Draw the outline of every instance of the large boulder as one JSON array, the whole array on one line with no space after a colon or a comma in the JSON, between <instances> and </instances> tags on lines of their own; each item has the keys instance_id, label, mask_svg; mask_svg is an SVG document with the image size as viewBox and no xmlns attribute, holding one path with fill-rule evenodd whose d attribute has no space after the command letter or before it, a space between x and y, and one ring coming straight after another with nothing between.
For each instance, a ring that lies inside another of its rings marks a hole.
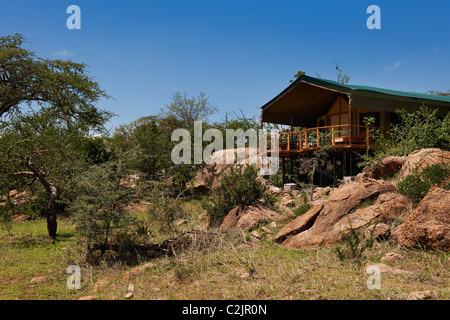
<instances>
[{"instance_id":1,"label":"large boulder","mask_svg":"<svg viewBox=\"0 0 450 320\"><path fill-rule=\"evenodd\" d=\"M396 179L405 177L415 172L420 172L425 167L442 162L446 163L450 163L450 152L435 148L426 148L424 149L418 150L411 153L407 156L390 156L383 159L372 167L367 169L362 173L357 176L356 181L364 182L373 179L382 179L394 176L398 173L398 178Z\"/></svg>"},{"instance_id":2,"label":"large boulder","mask_svg":"<svg viewBox=\"0 0 450 320\"><path fill-rule=\"evenodd\" d=\"M209 160L210 166L206 167L199 171L198 171L191 184L192 187L199 190L206 190L210 188L215 188L219 186L222 175L232 166L236 164L245 165L252 165L259 167L260 163L258 153L258 148L239 148L235 149L226 149L214 152Z\"/></svg>"},{"instance_id":3,"label":"large boulder","mask_svg":"<svg viewBox=\"0 0 450 320\"><path fill-rule=\"evenodd\" d=\"M288 237L299 233L310 228L321 211L324 205L322 203L311 208L309 211L293 220L281 229L277 234L274 239L276 241L284 241Z\"/></svg>"},{"instance_id":4,"label":"large boulder","mask_svg":"<svg viewBox=\"0 0 450 320\"><path fill-rule=\"evenodd\" d=\"M421 246L436 249L443 249L448 250L450 246L450 191L439 188L432 188L425 197L411 213L403 224L392 231L390 241L402 246L411 247L417 247Z\"/></svg>"},{"instance_id":5,"label":"large boulder","mask_svg":"<svg viewBox=\"0 0 450 320\"><path fill-rule=\"evenodd\" d=\"M20 192L17 190L13 190L9 192L9 198L14 206L20 206L26 204L31 200L35 198L30 195L27 191ZM6 206L6 201L8 200L8 196L5 195L0 197L0 206Z\"/></svg>"},{"instance_id":6,"label":"large boulder","mask_svg":"<svg viewBox=\"0 0 450 320\"><path fill-rule=\"evenodd\" d=\"M416 206L416 202L412 199L404 195L392 192L388 192L380 195L377 200L379 214L378 218L377 218L379 222L387 223L404 215L409 213Z\"/></svg>"},{"instance_id":7,"label":"large boulder","mask_svg":"<svg viewBox=\"0 0 450 320\"><path fill-rule=\"evenodd\" d=\"M247 231L257 228L262 224L268 223L272 221L279 221L286 220L286 217L273 210L258 204L248 206L239 206L231 210L226 216L221 224L221 228L232 229L237 229Z\"/></svg>"},{"instance_id":8,"label":"large boulder","mask_svg":"<svg viewBox=\"0 0 450 320\"><path fill-rule=\"evenodd\" d=\"M320 211L311 227L292 236L281 244L286 247L298 249L309 249L334 244L342 237L342 233L346 231L351 226L356 229L369 224L381 215L379 208L381 204L377 202L375 205L364 205L368 200L372 201L381 194L394 191L395 187L391 184L384 181L377 181L365 182L367 183L350 182L333 191L328 201ZM357 206L364 206L358 209ZM291 226L294 224L294 219Z\"/></svg>"},{"instance_id":9,"label":"large boulder","mask_svg":"<svg viewBox=\"0 0 450 320\"><path fill-rule=\"evenodd\" d=\"M402 167L401 176L404 177L409 175L415 172L420 172L423 168L439 163L450 163L450 152L435 148L428 148L415 151L409 154L406 158Z\"/></svg>"},{"instance_id":10,"label":"large boulder","mask_svg":"<svg viewBox=\"0 0 450 320\"><path fill-rule=\"evenodd\" d=\"M380 163L376 164L372 170L371 175L371 177L375 179L379 179L395 175L397 173L401 170L407 158L408 157L402 156L391 156L385 158L380 161Z\"/></svg>"}]
</instances>

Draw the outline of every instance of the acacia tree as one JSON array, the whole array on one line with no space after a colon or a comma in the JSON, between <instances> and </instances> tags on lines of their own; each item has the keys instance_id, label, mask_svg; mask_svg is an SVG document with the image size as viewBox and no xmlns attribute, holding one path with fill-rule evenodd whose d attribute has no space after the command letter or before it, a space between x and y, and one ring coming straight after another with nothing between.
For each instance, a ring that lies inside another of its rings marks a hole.
<instances>
[{"instance_id":1,"label":"acacia tree","mask_svg":"<svg viewBox=\"0 0 450 320\"><path fill-rule=\"evenodd\" d=\"M166 116L170 118L171 117L182 122L183 127L189 129L194 127L194 121L206 121L209 116L217 112L219 110L210 103L205 93L201 92L199 94L197 97L188 98L186 92L182 94L178 92L173 94L172 101L167 107L167 111L165 113Z\"/></svg>"},{"instance_id":2,"label":"acacia tree","mask_svg":"<svg viewBox=\"0 0 450 320\"><path fill-rule=\"evenodd\" d=\"M22 46L27 42L21 34L11 36L0 37L0 155L2 184L13 179L16 183L21 180L23 184L31 185L37 180L47 192L49 200L46 208L48 233L54 240L57 230L56 213L57 215L56 202L60 195L59 187L66 168L74 169L76 167L67 163L76 159L80 146L79 142L90 133L103 131L103 125L113 114L100 110L95 105L100 98L109 98L104 91L100 89L99 84L91 79L87 73L85 64L70 61L52 60L39 58Z\"/></svg>"}]
</instances>

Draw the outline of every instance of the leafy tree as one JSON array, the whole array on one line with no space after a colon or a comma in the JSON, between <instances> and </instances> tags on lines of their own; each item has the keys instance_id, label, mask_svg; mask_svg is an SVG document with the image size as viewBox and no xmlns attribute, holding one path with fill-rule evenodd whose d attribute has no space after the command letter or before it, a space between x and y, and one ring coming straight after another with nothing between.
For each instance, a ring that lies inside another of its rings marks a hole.
<instances>
[{"instance_id":1,"label":"leafy tree","mask_svg":"<svg viewBox=\"0 0 450 320\"><path fill-rule=\"evenodd\" d=\"M126 208L132 199L134 194L134 190L126 185L127 175L130 173L125 163L119 159L114 160L98 165L91 166L88 170L79 175L76 180L76 197L69 207L69 211L73 214L75 226L77 230L86 240L89 253L96 247L100 248L103 255L111 239L117 238L121 232L126 232L134 222Z\"/></svg>"},{"instance_id":2,"label":"leafy tree","mask_svg":"<svg viewBox=\"0 0 450 320\"><path fill-rule=\"evenodd\" d=\"M220 123L216 123L212 126L222 131L225 136L226 129L231 129L235 130L240 129L246 131L250 129L257 131L260 129L260 122L258 117L246 117L241 109L239 114L235 112L226 112L225 117Z\"/></svg>"},{"instance_id":3,"label":"leafy tree","mask_svg":"<svg viewBox=\"0 0 450 320\"><path fill-rule=\"evenodd\" d=\"M412 113L405 110L398 111L401 123L398 125L394 125L390 131L391 141L401 155L406 155L413 151L423 148L431 148L433 147L446 149L450 149L450 128L448 125L450 122L450 113L448 113L444 119L439 119L436 115L437 111L424 106L417 111Z\"/></svg>"},{"instance_id":4,"label":"leafy tree","mask_svg":"<svg viewBox=\"0 0 450 320\"><path fill-rule=\"evenodd\" d=\"M88 164L94 164L96 165L104 163L110 160L112 156L112 152L106 143L104 138L100 137L86 137L82 143L81 148L81 152L84 154L85 160Z\"/></svg>"},{"instance_id":5,"label":"leafy tree","mask_svg":"<svg viewBox=\"0 0 450 320\"><path fill-rule=\"evenodd\" d=\"M113 114L98 109L95 105L100 98L109 96L87 75L86 65L67 61L42 59L37 57L30 51L23 48L25 41L22 35L17 34L13 36L0 37L0 176L0 183L3 190L12 186L31 186L37 181L48 195L48 202L46 206L48 234L55 239L57 230L56 218L58 210L58 202L64 189L70 188L70 179L76 170L81 170L80 158L81 142L89 133L104 132L103 125Z\"/></svg>"},{"instance_id":6,"label":"leafy tree","mask_svg":"<svg viewBox=\"0 0 450 320\"><path fill-rule=\"evenodd\" d=\"M172 144L170 139L170 135L166 134L160 126L160 119L153 117L140 118L132 134L133 140L137 146L139 146L141 152L136 160L136 165L138 170L144 173L149 177L153 179L157 177L158 174L172 166L170 157Z\"/></svg>"},{"instance_id":7,"label":"leafy tree","mask_svg":"<svg viewBox=\"0 0 450 320\"><path fill-rule=\"evenodd\" d=\"M233 112L226 112L225 117L221 122L214 123L213 127L221 131L223 138L227 137L227 130L242 130L244 134L250 130L257 135L259 134L260 124L259 117L246 117L241 109L240 114ZM242 143L247 147L249 143L249 137L244 136L243 139L245 141L239 141L238 135L235 139L234 146L236 148ZM224 148L228 148L225 142L224 144Z\"/></svg>"},{"instance_id":8,"label":"leafy tree","mask_svg":"<svg viewBox=\"0 0 450 320\"><path fill-rule=\"evenodd\" d=\"M186 92L182 94L178 92L173 94L172 101L167 107L167 111L164 112L165 116L174 118L175 119L181 121L184 128L194 128L194 121L206 121L209 116L217 112L218 110L215 106L211 105L206 94L202 92L196 97L188 98Z\"/></svg>"},{"instance_id":9,"label":"leafy tree","mask_svg":"<svg viewBox=\"0 0 450 320\"><path fill-rule=\"evenodd\" d=\"M103 113L97 109L95 105L98 100L108 96L104 91L100 89L99 84L91 79L87 73L87 65L70 61L53 60L39 58L32 52L22 47L27 41L21 34L0 37L0 117L12 111L18 111L21 104L25 103L30 104L34 103L40 106L50 106L63 118L77 117L82 118L85 123L95 127L103 124Z\"/></svg>"},{"instance_id":10,"label":"leafy tree","mask_svg":"<svg viewBox=\"0 0 450 320\"><path fill-rule=\"evenodd\" d=\"M54 114L52 110L45 108L36 113L32 111L13 115L9 117L8 122L2 122L0 126L0 153L1 165L0 174L5 188L13 186L20 188L27 187L31 192L35 191L34 186L37 182L48 196L48 202L46 207L49 237L56 238L57 225L56 218L58 211L58 201L66 195L70 198L71 189L73 185L72 177L79 171L83 170L87 163L82 152L82 145L88 132L83 130L83 125L76 118L69 121L60 121L59 116Z\"/></svg>"}]
</instances>

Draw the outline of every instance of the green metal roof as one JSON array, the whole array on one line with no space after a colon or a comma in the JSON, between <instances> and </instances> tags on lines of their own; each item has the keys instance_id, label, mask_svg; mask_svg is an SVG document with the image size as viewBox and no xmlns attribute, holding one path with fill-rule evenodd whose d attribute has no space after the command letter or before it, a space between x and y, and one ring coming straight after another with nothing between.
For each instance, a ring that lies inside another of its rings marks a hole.
<instances>
[{"instance_id":1,"label":"green metal roof","mask_svg":"<svg viewBox=\"0 0 450 320\"><path fill-rule=\"evenodd\" d=\"M448 103L447 107L450 108L450 96L441 96L421 93L409 92L367 86L361 85L345 85L335 81L316 78L304 75L295 80L292 84L273 99L260 108L264 109L283 96L292 89L302 82L314 85L347 94L368 94L372 93L388 95L412 99L420 99L441 102Z\"/></svg>"},{"instance_id":2,"label":"green metal roof","mask_svg":"<svg viewBox=\"0 0 450 320\"><path fill-rule=\"evenodd\" d=\"M316 78L304 75L297 79L288 87L262 107L262 121L266 122L282 124L307 126L311 125L315 122L317 117L326 113L331 105L339 95L343 95L349 98L351 108L356 109L365 109L391 112L395 112L399 109L405 109L412 113L423 105L438 110L437 115L441 117L445 116L450 110L450 97L419 93L398 91L394 90L358 85L345 85L334 81Z\"/></svg>"}]
</instances>

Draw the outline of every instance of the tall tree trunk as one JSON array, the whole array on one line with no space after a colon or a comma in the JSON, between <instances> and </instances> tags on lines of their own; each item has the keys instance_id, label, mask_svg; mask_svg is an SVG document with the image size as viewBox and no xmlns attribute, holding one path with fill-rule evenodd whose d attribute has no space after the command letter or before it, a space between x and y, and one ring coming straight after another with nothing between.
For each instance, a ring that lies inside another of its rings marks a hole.
<instances>
[{"instance_id":1,"label":"tall tree trunk","mask_svg":"<svg viewBox=\"0 0 450 320\"><path fill-rule=\"evenodd\" d=\"M47 219L47 227L49 236L53 239L56 239L57 227L57 219L56 200L58 196L57 188L54 185L50 183L49 201L46 207Z\"/></svg>"},{"instance_id":2,"label":"tall tree trunk","mask_svg":"<svg viewBox=\"0 0 450 320\"><path fill-rule=\"evenodd\" d=\"M31 161L31 159L27 159L24 163L27 168L31 171L44 187L49 195L49 201L45 209L47 216L47 224L48 234L52 239L56 239L57 227L57 218L56 201L58 197L58 191L55 185L46 178L44 173L35 167Z\"/></svg>"}]
</instances>

